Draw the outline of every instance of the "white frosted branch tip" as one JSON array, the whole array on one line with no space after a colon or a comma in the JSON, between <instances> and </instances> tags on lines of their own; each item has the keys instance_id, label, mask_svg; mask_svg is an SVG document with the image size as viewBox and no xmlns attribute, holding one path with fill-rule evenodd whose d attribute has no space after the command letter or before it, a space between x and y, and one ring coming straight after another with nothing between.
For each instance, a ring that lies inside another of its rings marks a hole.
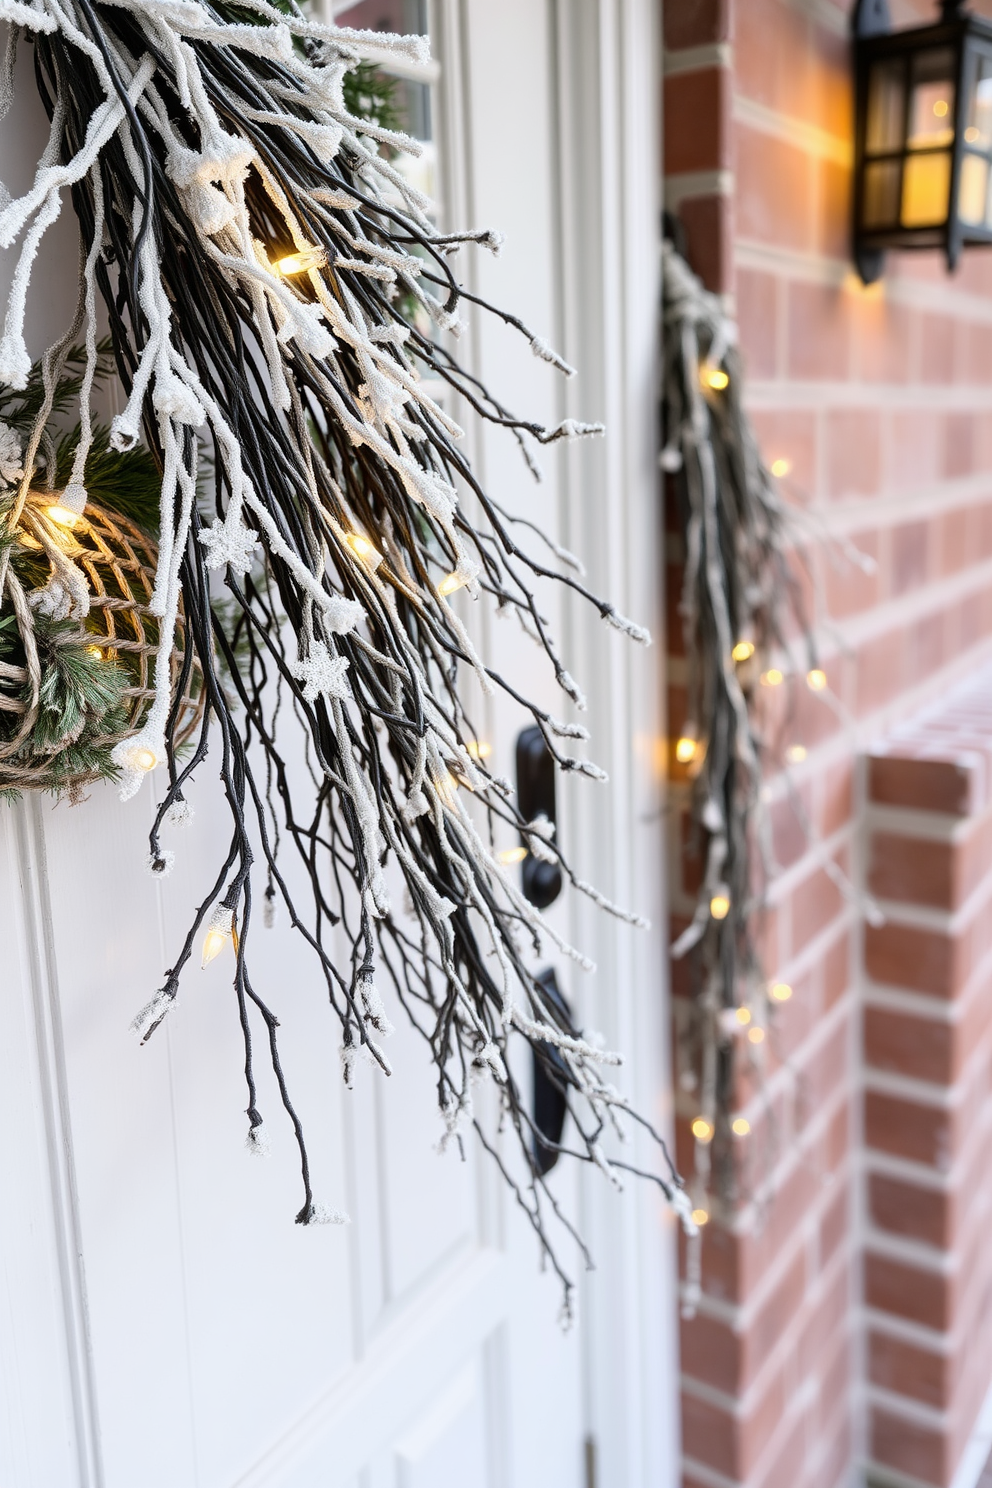
<instances>
[{"instance_id":1,"label":"white frosted branch tip","mask_svg":"<svg viewBox=\"0 0 992 1488\"><path fill-rule=\"evenodd\" d=\"M652 637L650 631L625 617L611 606L604 612L603 617L611 626L640 644L647 646L651 644Z\"/></svg>"},{"instance_id":2,"label":"white frosted branch tip","mask_svg":"<svg viewBox=\"0 0 992 1488\"><path fill-rule=\"evenodd\" d=\"M544 338L534 336L529 343L534 356L554 366L567 377L576 376L576 369L564 360L550 345Z\"/></svg>"},{"instance_id":3,"label":"white frosted branch tip","mask_svg":"<svg viewBox=\"0 0 992 1488\"><path fill-rule=\"evenodd\" d=\"M253 1156L265 1157L271 1154L271 1138L265 1123L260 1123L250 1128L246 1138L245 1146Z\"/></svg>"},{"instance_id":4,"label":"white frosted branch tip","mask_svg":"<svg viewBox=\"0 0 992 1488\"><path fill-rule=\"evenodd\" d=\"M159 849L157 853L150 853L146 859L146 869L153 877L164 878L170 875L175 862L175 853L166 849Z\"/></svg>"},{"instance_id":5,"label":"white frosted branch tip","mask_svg":"<svg viewBox=\"0 0 992 1488\"><path fill-rule=\"evenodd\" d=\"M304 1222L306 1226L313 1225L350 1225L350 1216L343 1211L331 1208L323 1203L312 1202L308 1214Z\"/></svg>"}]
</instances>

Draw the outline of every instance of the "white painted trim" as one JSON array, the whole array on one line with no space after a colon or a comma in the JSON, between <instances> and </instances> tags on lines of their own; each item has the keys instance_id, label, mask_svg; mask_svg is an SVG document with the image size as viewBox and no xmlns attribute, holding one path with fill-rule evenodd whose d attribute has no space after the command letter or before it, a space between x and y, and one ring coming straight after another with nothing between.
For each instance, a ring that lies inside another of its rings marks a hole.
<instances>
[{"instance_id":1,"label":"white painted trim","mask_svg":"<svg viewBox=\"0 0 992 1488\"><path fill-rule=\"evenodd\" d=\"M80 1229L55 951L53 941L42 804L38 793L29 793L27 800L13 806L28 967L35 1018L41 1101L44 1115L56 1242L58 1251L67 1358L71 1388L79 1488L101 1488L104 1483ZM42 1423L35 1421L31 1429L39 1429Z\"/></svg>"}]
</instances>

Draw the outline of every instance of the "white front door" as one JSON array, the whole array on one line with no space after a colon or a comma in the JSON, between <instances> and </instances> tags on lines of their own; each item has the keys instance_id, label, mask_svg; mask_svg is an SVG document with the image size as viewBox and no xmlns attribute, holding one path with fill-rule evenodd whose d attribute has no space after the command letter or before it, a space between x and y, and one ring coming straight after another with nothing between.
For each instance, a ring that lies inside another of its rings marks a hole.
<instances>
[{"instance_id":1,"label":"white front door","mask_svg":"<svg viewBox=\"0 0 992 1488\"><path fill-rule=\"evenodd\" d=\"M255 974L280 1018L281 1055L308 1135L316 1199L350 1214L350 1225L300 1228L297 1155L271 1076L259 1092L274 1150L266 1160L246 1152L241 1037L225 959L187 973L176 1012L142 1049L127 1024L160 982L209 879L226 818L207 760L191 793L197 816L179 841L177 871L163 884L142 872L153 792L122 806L109 787L74 808L38 798L0 809L0 933L4 945L0 1053L0 1485L4 1488L624 1488L668 1488L676 1482L669 1237L660 1201L647 1186L614 1195L598 1172L558 1171L555 1193L591 1244L598 1270L587 1274L564 1236L561 1254L580 1283L577 1326L559 1329L560 1286L540 1262L530 1227L483 1154L434 1151L441 1131L422 1042L396 1015L390 1080L363 1066L350 1093L341 1084L334 1032L305 948L284 924L255 937ZM444 213L507 233L502 258L464 264L470 283L557 343L582 374L567 387L499 324L475 316L458 354L517 410L537 418L604 417L608 440L546 457L546 484L533 487L509 439L468 427L483 482L511 509L534 518L587 558L591 585L650 623L660 609L654 504L654 42L650 0L437 0L430 19L441 70L432 92ZM593 755L612 775L609 788L581 782L562 790L562 833L583 877L661 920L656 652L635 651L579 606L553 610L555 628L589 695ZM559 974L581 1020L630 1053L622 1085L663 1126L663 953L657 935L639 937L566 896L552 913L600 966L594 978ZM536 650L490 618L472 616L482 642L527 693L555 702ZM0 128L0 176L16 191L40 153L41 108L23 105ZM502 704L483 718L500 770L510 775L520 717ZM36 354L61 327L57 295L32 307ZM635 1139L630 1158L654 1164L650 1149ZM20 67L20 92L31 92L30 66ZM57 249L74 265L69 234Z\"/></svg>"}]
</instances>

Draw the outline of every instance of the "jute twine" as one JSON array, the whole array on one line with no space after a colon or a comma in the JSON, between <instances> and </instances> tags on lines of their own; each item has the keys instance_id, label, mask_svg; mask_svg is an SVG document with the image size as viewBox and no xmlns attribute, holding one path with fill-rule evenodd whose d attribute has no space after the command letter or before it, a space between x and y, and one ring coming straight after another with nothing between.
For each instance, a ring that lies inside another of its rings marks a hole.
<instances>
[{"instance_id":1,"label":"jute twine","mask_svg":"<svg viewBox=\"0 0 992 1488\"><path fill-rule=\"evenodd\" d=\"M154 694L153 670L160 625L150 608L158 556L156 544L127 518L90 501L71 529L57 524L48 514L54 497L47 493L27 499L18 526L18 545L48 560L54 581L80 583L71 571L84 575L89 588L89 615L76 632L66 632L66 642L96 647L108 665L120 665L129 681L121 696L129 717L122 733L94 738L91 743L108 751L118 742L138 732ZM74 741L67 739L55 749L32 754L29 743L39 715L42 671L36 636L35 611L28 592L9 561L2 576L3 610L12 609L26 656L24 667L0 661L0 677L11 691L0 690L0 714L20 715L15 735L0 744L0 789L58 790L77 798L81 787L99 778L98 770L71 773L57 762ZM176 745L182 745L191 737L202 714L203 698L200 669L195 654L177 709ZM181 605L171 666L174 697L182 674L186 629ZM23 693L25 682L31 688L27 700Z\"/></svg>"}]
</instances>

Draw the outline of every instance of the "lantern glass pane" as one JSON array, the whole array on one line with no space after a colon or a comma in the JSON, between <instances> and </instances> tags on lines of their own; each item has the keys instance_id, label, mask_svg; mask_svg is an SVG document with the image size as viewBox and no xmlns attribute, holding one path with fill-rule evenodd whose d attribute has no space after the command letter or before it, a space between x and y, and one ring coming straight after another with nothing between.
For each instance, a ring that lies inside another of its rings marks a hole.
<instances>
[{"instance_id":1,"label":"lantern glass pane","mask_svg":"<svg viewBox=\"0 0 992 1488\"><path fill-rule=\"evenodd\" d=\"M976 225L985 223L989 173L989 162L986 157L968 152L962 157L958 196L958 215L963 222Z\"/></svg>"},{"instance_id":2,"label":"lantern glass pane","mask_svg":"<svg viewBox=\"0 0 992 1488\"><path fill-rule=\"evenodd\" d=\"M868 154L884 154L901 150L905 125L905 64L902 58L884 60L873 64L869 76L865 147Z\"/></svg>"},{"instance_id":3,"label":"lantern glass pane","mask_svg":"<svg viewBox=\"0 0 992 1488\"><path fill-rule=\"evenodd\" d=\"M992 144L992 58L979 57L975 59L975 69L968 102L968 119L964 136L965 142L979 149L989 149Z\"/></svg>"},{"instance_id":4,"label":"lantern glass pane","mask_svg":"<svg viewBox=\"0 0 992 1488\"><path fill-rule=\"evenodd\" d=\"M867 163L864 168L863 185L862 217L864 228L875 229L896 225L899 217L900 162L896 160L883 160Z\"/></svg>"},{"instance_id":5,"label":"lantern glass pane","mask_svg":"<svg viewBox=\"0 0 992 1488\"><path fill-rule=\"evenodd\" d=\"M914 57L908 145L910 149L930 149L948 146L953 141L955 105L954 54L950 48L940 48L918 54Z\"/></svg>"},{"instance_id":6,"label":"lantern glass pane","mask_svg":"<svg viewBox=\"0 0 992 1488\"><path fill-rule=\"evenodd\" d=\"M911 228L940 225L948 217L951 170L951 155L947 151L910 155L906 157L903 176L901 221L904 227Z\"/></svg>"}]
</instances>

